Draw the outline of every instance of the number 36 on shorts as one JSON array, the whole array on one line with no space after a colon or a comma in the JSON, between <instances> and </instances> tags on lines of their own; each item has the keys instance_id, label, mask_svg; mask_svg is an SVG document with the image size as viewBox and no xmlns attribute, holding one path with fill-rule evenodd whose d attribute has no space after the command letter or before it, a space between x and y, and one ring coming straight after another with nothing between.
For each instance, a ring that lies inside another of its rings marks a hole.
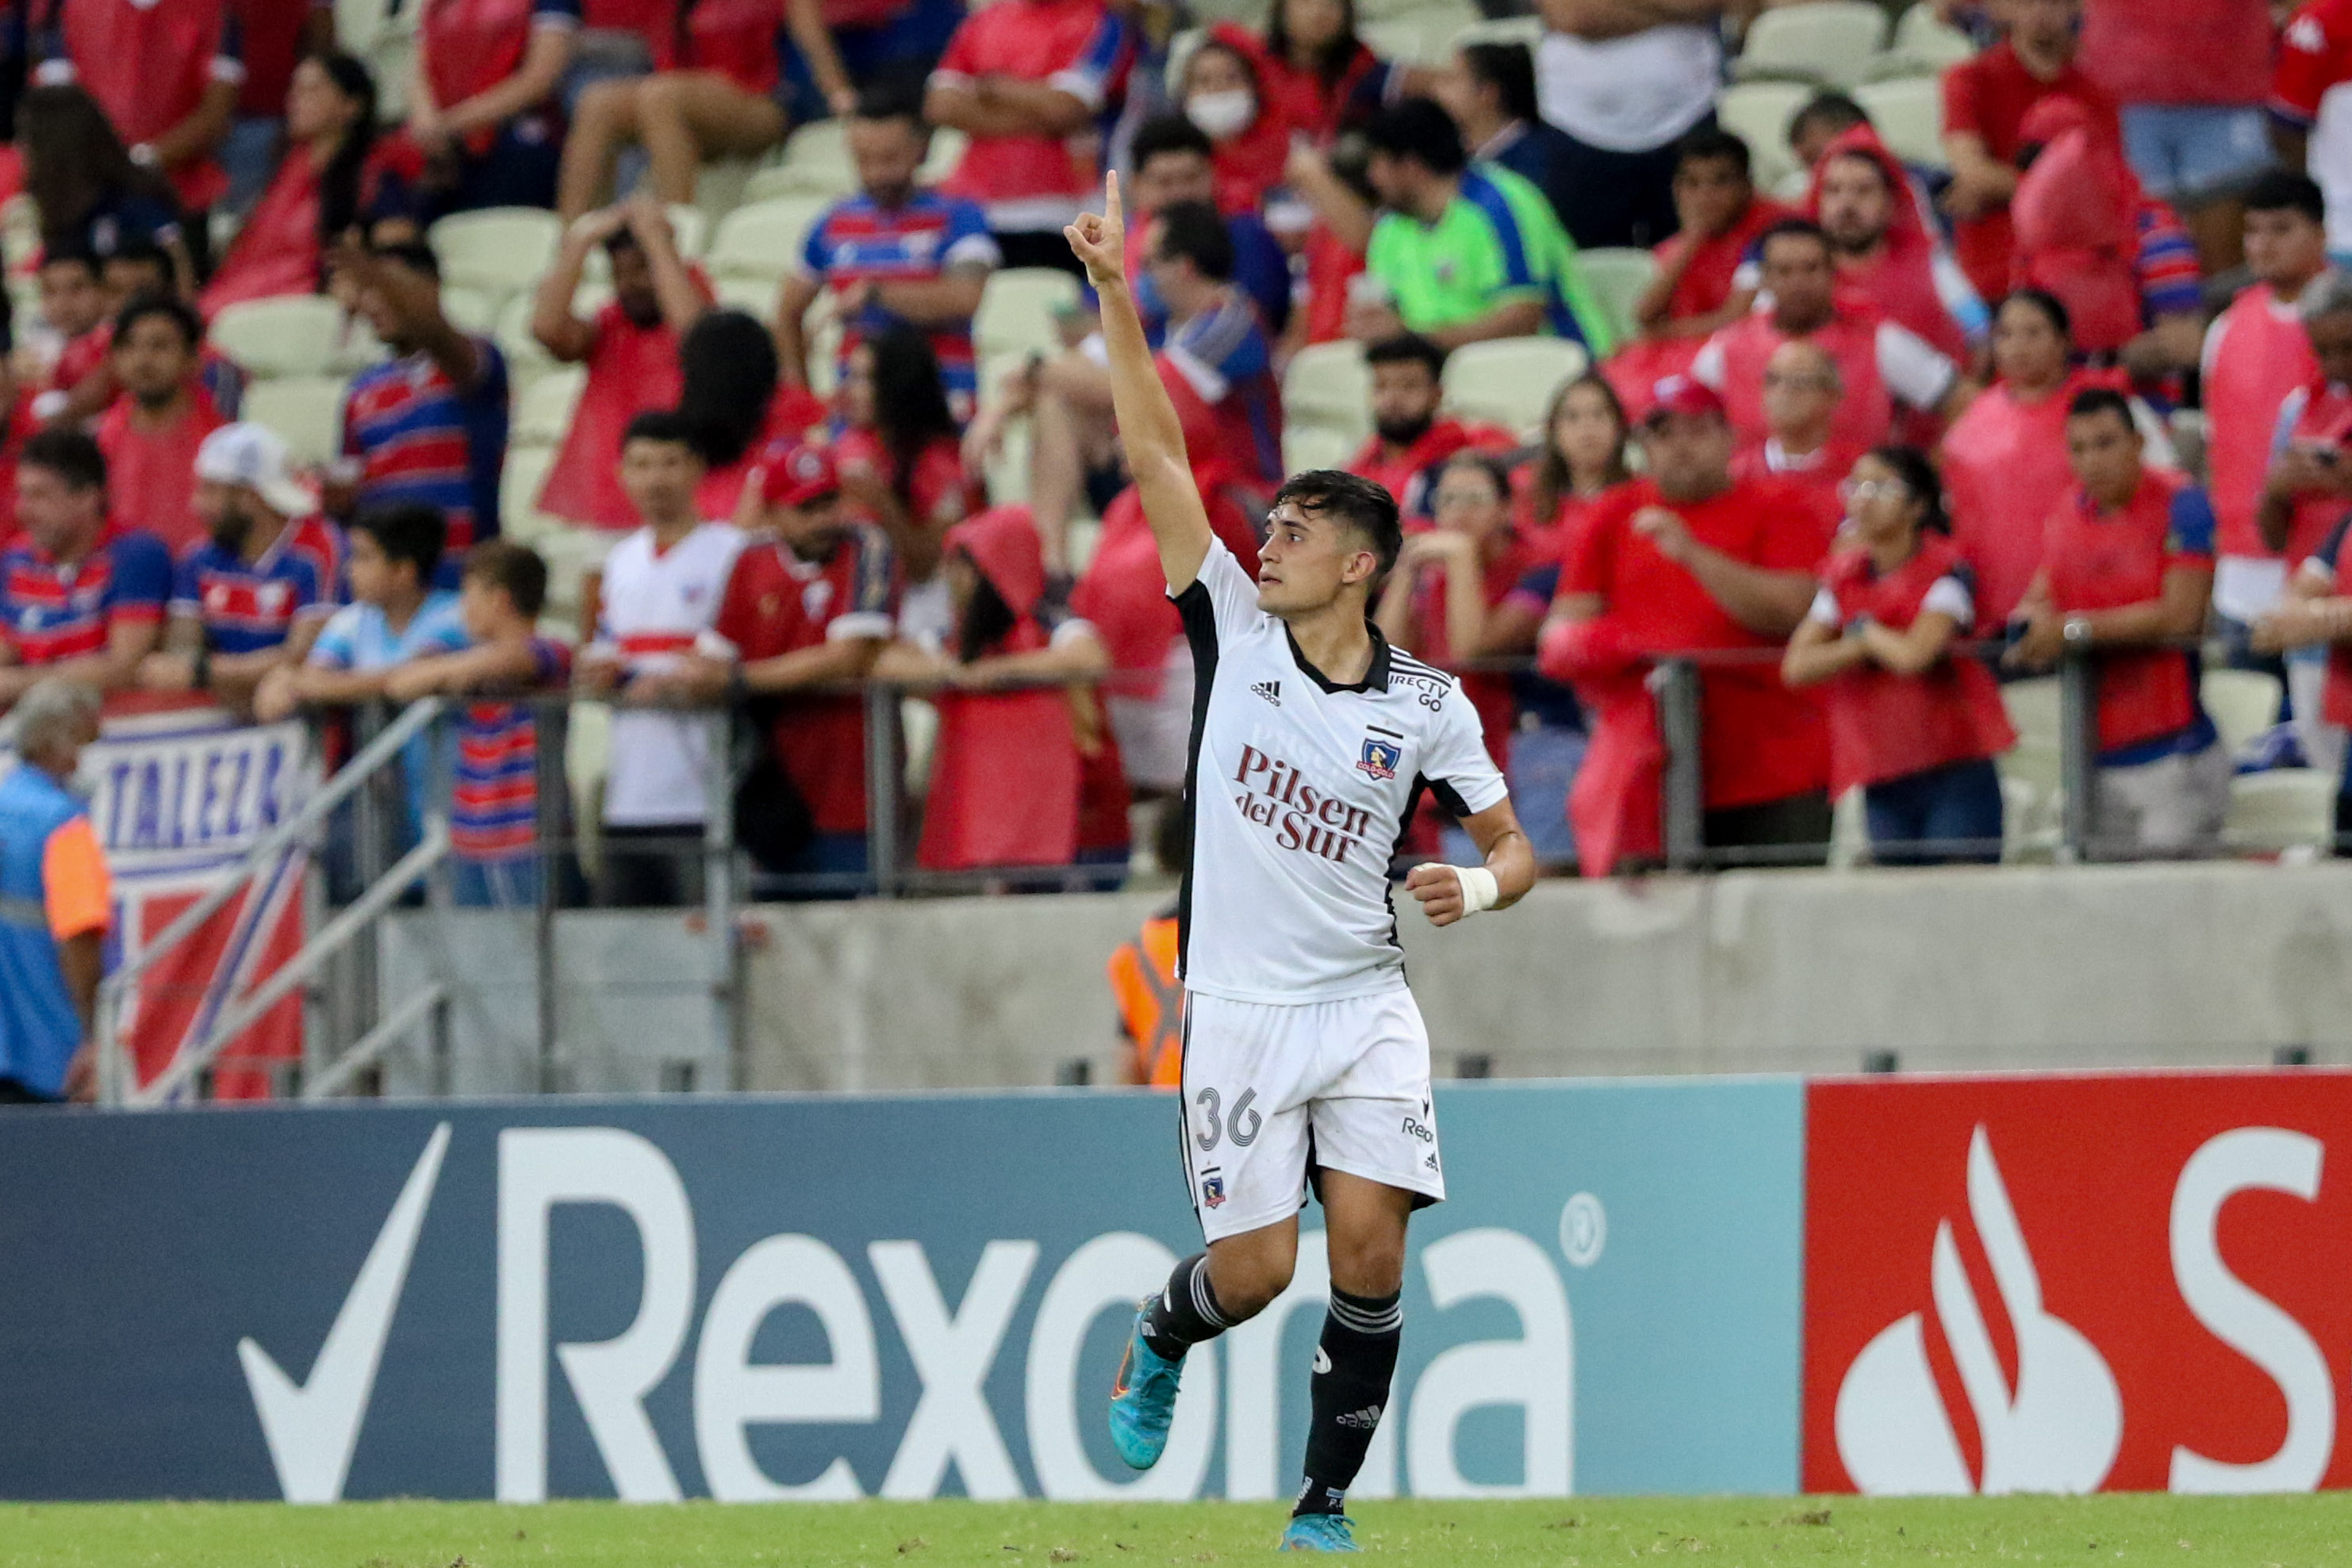
<instances>
[{"instance_id":1,"label":"number 36 on shorts","mask_svg":"<svg viewBox=\"0 0 2352 1568\"><path fill-rule=\"evenodd\" d=\"M1213 1152L1228 1137L1234 1146L1245 1148L1255 1142L1264 1121L1254 1106L1257 1092L1245 1088L1233 1102L1229 1112L1223 1108L1221 1092L1213 1087L1203 1087L1193 1097L1192 1120L1193 1142L1202 1154Z\"/></svg>"}]
</instances>

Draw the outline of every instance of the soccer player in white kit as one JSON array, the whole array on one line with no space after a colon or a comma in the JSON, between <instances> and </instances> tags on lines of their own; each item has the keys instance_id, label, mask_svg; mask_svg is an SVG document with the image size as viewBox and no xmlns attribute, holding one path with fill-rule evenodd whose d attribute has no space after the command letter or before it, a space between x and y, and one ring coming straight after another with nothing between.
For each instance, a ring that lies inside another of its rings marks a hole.
<instances>
[{"instance_id":1,"label":"soccer player in white kit","mask_svg":"<svg viewBox=\"0 0 2352 1568\"><path fill-rule=\"evenodd\" d=\"M1149 1469L1164 1447L1185 1352L1265 1309L1290 1282L1309 1184L1324 1207L1332 1292L1314 1371L1304 1482L1282 1541L1283 1550L1355 1551L1343 1504L1388 1400L1402 1330L1400 1301L1409 1214L1444 1195L1426 1033L1404 977L1387 872L1424 788L1462 821L1485 860L1480 867L1420 864L1405 884L1437 926L1515 903L1534 882L1535 865L1470 702L1453 678L1389 645L1368 618L1371 593L1402 544L1396 501L1375 483L1332 470L1297 475L1276 493L1255 582L1214 536L1193 481L1176 409L1160 380L1125 277L1123 215L1113 174L1101 216L1087 214L1066 231L1099 295L1122 444L1196 661L1196 696L1186 804L1194 813L1193 855L1180 900L1184 1005L1182 1094L1188 1181L1206 1242L1141 1309L1111 1398L1110 1432L1126 1463Z\"/></svg>"}]
</instances>

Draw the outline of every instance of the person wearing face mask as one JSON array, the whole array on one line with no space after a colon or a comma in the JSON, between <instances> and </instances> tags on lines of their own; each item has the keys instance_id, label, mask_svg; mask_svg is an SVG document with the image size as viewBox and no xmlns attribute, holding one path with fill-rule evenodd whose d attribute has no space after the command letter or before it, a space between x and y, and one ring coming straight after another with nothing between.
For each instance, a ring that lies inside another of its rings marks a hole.
<instances>
[{"instance_id":1,"label":"person wearing face mask","mask_svg":"<svg viewBox=\"0 0 2352 1568\"><path fill-rule=\"evenodd\" d=\"M1970 574L1948 536L1940 485L1927 455L1914 447L1885 447L1862 456L1843 486L1851 544L1829 558L1813 606L1788 643L1781 672L1787 685L1822 690L1828 712L1832 795L1862 787L1874 860L1883 866L2000 861L2004 802L1993 758L2016 742L1992 674L1959 648L1975 619Z\"/></svg>"},{"instance_id":2,"label":"person wearing face mask","mask_svg":"<svg viewBox=\"0 0 2352 1568\"><path fill-rule=\"evenodd\" d=\"M709 283L678 256L667 213L648 200L636 200L590 214L572 225L533 299L532 335L559 362L585 364L588 378L539 501L540 511L572 522L615 531L633 529L639 519L619 482L617 455L623 434L638 413L675 406L682 388L678 340L712 303ZM587 319L575 312L572 301L590 256L601 246L608 257L614 297Z\"/></svg>"},{"instance_id":3,"label":"person wearing face mask","mask_svg":"<svg viewBox=\"0 0 2352 1568\"><path fill-rule=\"evenodd\" d=\"M316 497L290 476L284 443L257 423L234 423L212 432L196 453L194 507L208 537L179 561L164 650L143 660L139 677L148 690L203 692L236 709L249 708L254 692L271 670L304 660L326 619L341 602L345 544L340 530L318 514Z\"/></svg>"},{"instance_id":4,"label":"person wearing face mask","mask_svg":"<svg viewBox=\"0 0 2352 1568\"><path fill-rule=\"evenodd\" d=\"M1185 65L1181 91L1183 116L1209 138L1213 147L1214 202L1221 212L1230 214L1259 212L1283 180L1292 128L1266 105L1250 54L1213 36L1196 49Z\"/></svg>"},{"instance_id":5,"label":"person wearing face mask","mask_svg":"<svg viewBox=\"0 0 2352 1568\"><path fill-rule=\"evenodd\" d=\"M1517 444L1513 435L1498 427L1471 423L1440 415L1444 350L1427 339L1408 334L1374 343L1365 351L1371 376L1370 406L1374 433L1345 465L1346 470L1381 485L1397 502L1402 515L1409 518L1428 517L1438 470L1456 454L1468 448L1507 453Z\"/></svg>"}]
</instances>

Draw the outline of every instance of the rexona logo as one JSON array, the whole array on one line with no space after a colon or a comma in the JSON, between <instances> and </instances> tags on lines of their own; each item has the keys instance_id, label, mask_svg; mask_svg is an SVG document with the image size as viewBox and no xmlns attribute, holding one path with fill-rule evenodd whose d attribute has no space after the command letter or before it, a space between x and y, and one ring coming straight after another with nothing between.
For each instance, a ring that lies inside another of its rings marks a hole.
<instances>
[{"instance_id":1,"label":"rexona logo","mask_svg":"<svg viewBox=\"0 0 2352 1568\"><path fill-rule=\"evenodd\" d=\"M2342 1442L2336 1387L2352 1364L2352 1205L2344 1180L2325 1181L2330 1145L2352 1155L2352 1076L2221 1074L1814 1084L1808 1099L1804 1484L1808 1490L1897 1493L2082 1492L2104 1488L2234 1493L2304 1490L2352 1483L2352 1445Z\"/></svg>"},{"instance_id":2,"label":"rexona logo","mask_svg":"<svg viewBox=\"0 0 2352 1568\"><path fill-rule=\"evenodd\" d=\"M877 1238L856 1248L879 1301L837 1247L809 1234L771 1234L731 1259L704 1297L694 1207L677 1165L654 1140L622 1127L507 1127L497 1132L495 1238L436 1229L426 1249L495 1247L494 1385L494 1495L510 1502L549 1496L551 1401L568 1398L584 1425L614 1491L628 1501L682 1497L678 1458L690 1453L704 1488L721 1500L934 1497L952 1470L974 1498L1133 1499L1286 1496L1297 1457L1279 1437L1283 1390L1303 1383L1307 1352L1284 1330L1304 1312L1319 1319L1329 1279L1318 1233L1304 1236L1296 1282L1265 1313L1192 1356L1164 1460L1139 1479L1090 1455L1110 1372L1109 1321L1123 1324L1138 1298L1163 1281L1177 1259L1160 1239L1123 1230L1088 1236L1054 1260L1035 1239L986 1239L959 1301L948 1298L920 1240ZM1545 1248L1516 1230L1484 1227L1452 1232L1419 1249L1412 1288L1430 1302L1359 1489L1360 1495L1566 1495L1572 1478L1573 1343L1567 1291ZM427 1139L307 1370L289 1371L287 1347L242 1339L236 1349L280 1487L289 1501L332 1501L341 1498L453 1134L445 1122ZM634 1228L640 1255L612 1263L638 1292L627 1326L604 1341L554 1340L551 1294L606 1283L550 1270L551 1217L565 1205L615 1209ZM779 1363L753 1351L764 1323L786 1309L812 1315L824 1331L820 1358ZM801 1427L793 1458L804 1479L780 1481L763 1466L753 1433ZM1496 1455L1465 1416L1492 1406L1509 1409L1512 1453ZM1492 1327L1497 1302L1518 1324L1516 1337L1466 1341L1448 1312L1474 1301L1468 1320ZM853 1467L842 1431L877 1428L887 1410L896 1429L857 1449L888 1462ZM676 1375L687 1379L689 1412L680 1420L676 1399L648 1400ZM1019 1365L1012 1396L991 1396L989 1380L1004 1360ZM461 1410L434 1410L435 1430L471 1418ZM415 1424L429 1413L402 1408L377 1416Z\"/></svg>"}]
</instances>

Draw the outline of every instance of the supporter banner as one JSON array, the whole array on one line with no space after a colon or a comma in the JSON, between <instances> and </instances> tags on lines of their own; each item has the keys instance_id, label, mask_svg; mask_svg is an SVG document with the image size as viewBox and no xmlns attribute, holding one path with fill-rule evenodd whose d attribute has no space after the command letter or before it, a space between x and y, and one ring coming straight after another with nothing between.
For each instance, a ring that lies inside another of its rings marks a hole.
<instances>
[{"instance_id":1,"label":"supporter banner","mask_svg":"<svg viewBox=\"0 0 2352 1568\"><path fill-rule=\"evenodd\" d=\"M101 738L85 753L80 777L91 787L90 818L108 854L117 896L113 963L135 956L193 903L215 888L230 864L304 801L316 781L301 725L239 726L228 713L211 706L147 706L146 711L108 712ZM305 933L305 875L299 856L272 868L149 973L140 986L126 1028L142 1082L153 1077L215 1018L300 948ZM300 1057L302 1001L296 994L245 1033L215 1071L215 1092L226 1099L267 1094L266 1061Z\"/></svg>"},{"instance_id":2,"label":"supporter banner","mask_svg":"<svg viewBox=\"0 0 2352 1568\"><path fill-rule=\"evenodd\" d=\"M2352 1151L2352 1073L2302 1071L1821 1082L1810 1089L1803 1476L1807 1490L1927 1493L2145 1490L2267 1493L2352 1484L2337 1393L2352 1358L2352 1201L2328 1164Z\"/></svg>"},{"instance_id":3,"label":"supporter banner","mask_svg":"<svg viewBox=\"0 0 2352 1568\"><path fill-rule=\"evenodd\" d=\"M0 1495L20 1497L795 1497L1283 1498L1296 1481L1324 1287L1318 1211L1309 1208L1298 1283L1269 1313L1193 1355L1166 1459L1140 1479L1120 1468L1104 1433L1103 1403L1134 1305L1198 1239L1179 1166L1171 1096L1066 1092L887 1099L740 1099L192 1112L146 1116L27 1112L0 1142ZM1797 1479L1801 1086L1793 1081L1454 1087L1437 1098L1453 1200L1415 1218L1400 1379L1360 1492L1433 1495L1788 1491Z\"/></svg>"}]
</instances>

